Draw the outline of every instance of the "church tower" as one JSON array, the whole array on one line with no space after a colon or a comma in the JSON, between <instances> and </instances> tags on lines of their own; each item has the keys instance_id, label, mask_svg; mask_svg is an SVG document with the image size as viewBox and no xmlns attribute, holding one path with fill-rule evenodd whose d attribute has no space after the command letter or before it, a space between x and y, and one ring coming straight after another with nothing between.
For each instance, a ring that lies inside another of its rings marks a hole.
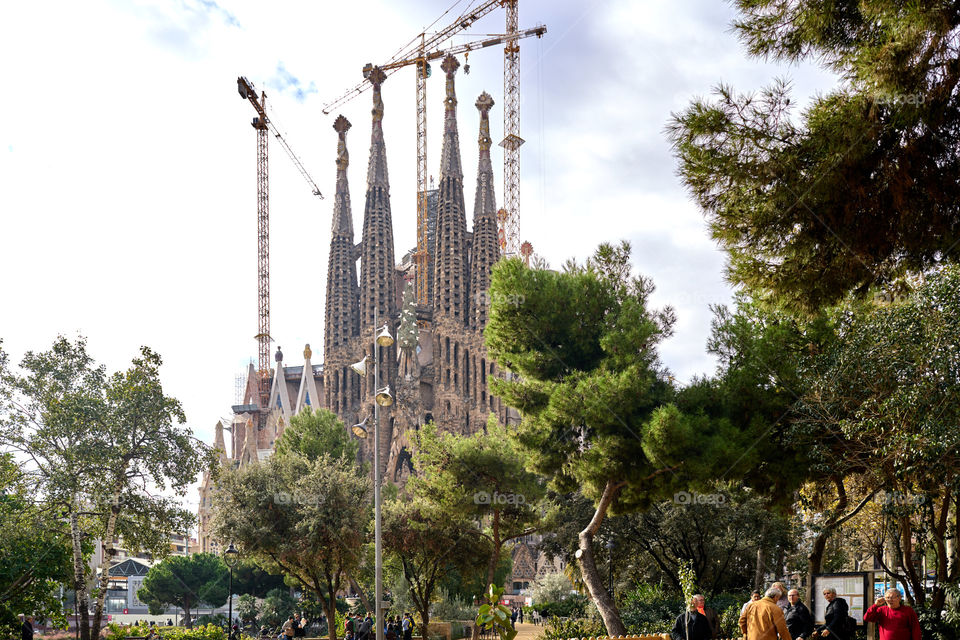
<instances>
[{"instance_id":1,"label":"church tower","mask_svg":"<svg viewBox=\"0 0 960 640\"><path fill-rule=\"evenodd\" d=\"M358 361L362 354L369 355L371 365L374 358L373 348L375 331L387 323L392 334L396 334L396 320L399 314L397 295L397 277L394 260L394 241L392 224L386 154L382 125L384 107L381 95L381 85L386 77L382 69L374 67L367 78L373 86L372 131L360 257L361 261L359 341L355 350ZM380 387L395 386L397 362L395 345L380 350ZM374 378L371 372L362 379L358 419L373 414ZM391 410L384 407L380 412L380 451L388 451L393 434ZM356 375L347 369L346 375ZM385 467L385 455L380 464Z\"/></svg>"},{"instance_id":2,"label":"church tower","mask_svg":"<svg viewBox=\"0 0 960 640\"><path fill-rule=\"evenodd\" d=\"M478 98L475 104L480 113L479 158L473 222L473 237L470 262L470 290L471 294L470 325L475 331L482 332L486 324L489 305L488 292L491 270L499 258L496 215L497 211L494 189L494 179L490 153L491 143L489 120L489 112L494 104L492 97L484 91Z\"/></svg>"},{"instance_id":3,"label":"church tower","mask_svg":"<svg viewBox=\"0 0 960 640\"><path fill-rule=\"evenodd\" d=\"M464 349L465 330L468 325L469 296L467 274L466 221L463 190L463 179L456 114L455 73L460 65L454 56L448 55L440 66L446 75L445 118L442 148L436 235L433 315L434 333L435 420L442 429L463 433L469 432L470 428L466 404L469 394L469 352Z\"/></svg>"},{"instance_id":4,"label":"church tower","mask_svg":"<svg viewBox=\"0 0 960 640\"><path fill-rule=\"evenodd\" d=\"M349 156L346 145L346 135L351 126L349 121L341 115L335 121L333 127L338 135L336 194L334 200L331 241L328 261L325 320L324 361L325 369L324 378L325 406L346 417L351 413L352 404L358 397L359 381L353 378L347 369L348 365L360 358L355 353L357 337L359 333L359 292L357 277L353 224L347 175Z\"/></svg>"},{"instance_id":5,"label":"church tower","mask_svg":"<svg viewBox=\"0 0 960 640\"><path fill-rule=\"evenodd\" d=\"M498 408L489 393L488 378L495 368L494 364L488 360L483 335L483 331L487 323L490 304L489 293L491 270L500 257L497 230L497 208L494 189L494 179L490 154L491 144L489 113L494 104L492 97L484 91L478 98L475 104L480 114L479 147L479 157L473 223L473 238L470 257L470 283L471 301L469 324L473 338L472 360L467 364L470 373L469 392L473 416L471 421L474 429L482 428L490 412Z\"/></svg>"}]
</instances>

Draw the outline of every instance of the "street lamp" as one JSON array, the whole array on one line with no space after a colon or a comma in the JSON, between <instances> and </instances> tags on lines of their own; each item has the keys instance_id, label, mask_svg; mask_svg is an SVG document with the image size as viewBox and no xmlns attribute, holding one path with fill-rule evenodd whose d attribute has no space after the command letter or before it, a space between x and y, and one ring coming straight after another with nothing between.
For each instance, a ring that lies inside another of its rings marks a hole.
<instances>
[{"instance_id":1,"label":"street lamp","mask_svg":"<svg viewBox=\"0 0 960 640\"><path fill-rule=\"evenodd\" d=\"M228 601L228 639L233 640L233 633L232 628L233 624L232 613L232 574L233 570L236 565L239 558L239 552L231 540L228 548L224 552L223 557L225 562L229 569L229 586L228 590L229 594Z\"/></svg>"},{"instance_id":2,"label":"street lamp","mask_svg":"<svg viewBox=\"0 0 960 640\"><path fill-rule=\"evenodd\" d=\"M383 640L384 628L381 608L382 600L382 553L381 530L380 455L379 449L380 421L379 417L380 407L390 407L394 401L389 385L380 389L379 380L380 347L388 347L395 343L386 323L378 329L378 310L375 308L374 327L374 387L375 391L373 444L374 448L374 495L375 517L375 612L376 640ZM366 424L369 418L360 423L352 426L351 430L357 437L365 439L369 434ZM366 376L366 354L361 361L351 365L351 369L361 376Z\"/></svg>"},{"instance_id":3,"label":"street lamp","mask_svg":"<svg viewBox=\"0 0 960 640\"><path fill-rule=\"evenodd\" d=\"M605 546L608 551L608 578L609 590L612 598L613 596L612 564L612 554L615 544L612 538L609 538L606 543Z\"/></svg>"}]
</instances>

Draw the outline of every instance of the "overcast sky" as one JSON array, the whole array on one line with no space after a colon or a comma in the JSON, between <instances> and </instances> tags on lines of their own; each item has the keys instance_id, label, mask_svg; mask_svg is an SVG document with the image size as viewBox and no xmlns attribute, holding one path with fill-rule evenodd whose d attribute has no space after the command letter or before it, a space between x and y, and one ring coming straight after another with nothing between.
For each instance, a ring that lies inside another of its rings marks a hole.
<instances>
[{"instance_id":1,"label":"overcast sky","mask_svg":"<svg viewBox=\"0 0 960 640\"><path fill-rule=\"evenodd\" d=\"M363 63L384 61L442 15L455 0L256 2L244 0L111 0L11 2L0 6L0 180L2 303L0 338L15 363L26 351L47 349L58 334L87 336L91 354L112 371L125 368L143 344L162 354L164 391L182 400L193 432L209 443L217 418L228 415L235 400L235 379L256 354L256 135L249 123L255 112L236 92L236 76L243 75L266 92L273 116L327 199L316 199L277 143L270 146L271 333L291 365L301 364L304 343L322 355L325 278L335 178L336 137L332 119L341 112L353 123L348 139L355 232L360 235L370 130L369 91L325 117L321 106L360 81ZM724 258L707 234L703 217L675 177L676 165L663 131L671 115L722 80L742 91L758 89L778 76L792 79L799 106L835 79L812 66L780 67L748 58L730 30L733 10L721 0L520 0L520 28L546 24L547 36L522 40L521 236L556 268L569 257L586 258L601 241L630 240L636 269L656 282L655 304L672 304L677 311L676 335L662 347L662 357L681 382L713 371L716 363L705 351L712 303L727 303L732 291L723 278ZM407 67L384 84L385 123L397 259L415 245L415 114L413 70ZM477 153L477 97L484 89L493 95L492 138L502 140L502 49L492 48L470 56L471 74L456 76L468 219L472 219ZM444 77L437 64L428 88L430 174L438 175ZM458 44L504 31L504 13L498 9L448 44ZM502 194L502 154L493 147L498 199ZM446 25L470 0L463 0L437 26Z\"/></svg>"}]
</instances>

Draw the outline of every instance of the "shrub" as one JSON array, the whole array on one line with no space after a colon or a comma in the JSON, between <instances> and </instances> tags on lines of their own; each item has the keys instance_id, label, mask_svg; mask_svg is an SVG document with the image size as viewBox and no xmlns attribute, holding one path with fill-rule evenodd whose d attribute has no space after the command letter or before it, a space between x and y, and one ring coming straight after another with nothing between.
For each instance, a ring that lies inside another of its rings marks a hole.
<instances>
[{"instance_id":1,"label":"shrub","mask_svg":"<svg viewBox=\"0 0 960 640\"><path fill-rule=\"evenodd\" d=\"M207 625L198 626L191 629L175 628L171 630L162 630L162 636L163 640L226 640L226 635L225 631L222 627L212 624L205 624Z\"/></svg>"},{"instance_id":2,"label":"shrub","mask_svg":"<svg viewBox=\"0 0 960 640\"><path fill-rule=\"evenodd\" d=\"M545 618L557 617L568 618L584 618L587 614L587 605L590 599L581 595L572 595L565 599L560 601L537 604L533 608L540 612L541 616Z\"/></svg>"},{"instance_id":3,"label":"shrub","mask_svg":"<svg viewBox=\"0 0 960 640\"><path fill-rule=\"evenodd\" d=\"M571 638L583 638L601 636L607 633L600 620L581 618L562 619L557 617L552 617L547 622L543 632L540 636L540 640L567 640Z\"/></svg>"}]
</instances>

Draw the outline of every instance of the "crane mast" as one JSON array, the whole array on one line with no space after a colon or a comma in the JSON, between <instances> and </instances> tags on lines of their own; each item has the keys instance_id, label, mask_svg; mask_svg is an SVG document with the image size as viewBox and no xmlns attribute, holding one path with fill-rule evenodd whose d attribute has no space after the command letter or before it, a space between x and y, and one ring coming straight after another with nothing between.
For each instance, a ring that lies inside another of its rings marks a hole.
<instances>
[{"instance_id":1,"label":"crane mast","mask_svg":"<svg viewBox=\"0 0 960 640\"><path fill-rule=\"evenodd\" d=\"M524 141L520 136L520 78L518 30L518 0L502 0L506 15L506 43L504 49L504 140L500 143L504 150L504 205L503 224L501 238L501 253L510 256L517 256L519 239L519 201L520 189L519 150Z\"/></svg>"},{"instance_id":2,"label":"crane mast","mask_svg":"<svg viewBox=\"0 0 960 640\"><path fill-rule=\"evenodd\" d=\"M258 331L255 337L258 343L258 391L260 412L260 428L264 426L269 398L270 356L270 288L269 265L269 187L268 164L268 131L272 131L301 174L312 188L313 194L322 198L321 192L285 139L272 123L266 112L266 95L262 91L258 101L256 88L245 78L240 76L237 80L240 97L250 102L257 113L250 124L257 132L257 227L258 249Z\"/></svg>"}]
</instances>

